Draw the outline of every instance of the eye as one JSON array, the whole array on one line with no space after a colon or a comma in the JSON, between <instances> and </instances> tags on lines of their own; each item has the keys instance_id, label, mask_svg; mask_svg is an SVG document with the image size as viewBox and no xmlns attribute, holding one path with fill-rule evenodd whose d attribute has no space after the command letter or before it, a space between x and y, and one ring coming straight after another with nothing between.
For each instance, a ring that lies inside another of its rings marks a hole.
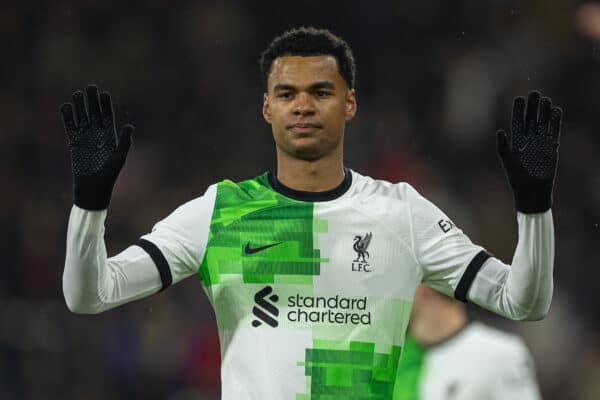
<instances>
[{"instance_id":1,"label":"eye","mask_svg":"<svg viewBox=\"0 0 600 400\"><path fill-rule=\"evenodd\" d=\"M290 92L281 92L277 94L278 99L279 98L286 99L290 99L292 97L292 93Z\"/></svg>"},{"instance_id":2,"label":"eye","mask_svg":"<svg viewBox=\"0 0 600 400\"><path fill-rule=\"evenodd\" d=\"M315 92L316 97L321 97L321 98L330 96L332 94L328 91L323 90L319 90Z\"/></svg>"}]
</instances>

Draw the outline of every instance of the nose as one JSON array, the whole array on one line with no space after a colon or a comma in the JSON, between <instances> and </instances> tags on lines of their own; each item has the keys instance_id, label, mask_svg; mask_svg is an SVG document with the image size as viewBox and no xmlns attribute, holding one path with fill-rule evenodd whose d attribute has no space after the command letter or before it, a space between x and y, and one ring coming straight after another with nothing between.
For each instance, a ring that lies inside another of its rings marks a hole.
<instances>
[{"instance_id":1,"label":"nose","mask_svg":"<svg viewBox=\"0 0 600 400\"><path fill-rule=\"evenodd\" d=\"M315 114L315 109L313 100L311 96L307 93L301 92L296 96L293 108L294 115L299 116L309 116Z\"/></svg>"}]
</instances>

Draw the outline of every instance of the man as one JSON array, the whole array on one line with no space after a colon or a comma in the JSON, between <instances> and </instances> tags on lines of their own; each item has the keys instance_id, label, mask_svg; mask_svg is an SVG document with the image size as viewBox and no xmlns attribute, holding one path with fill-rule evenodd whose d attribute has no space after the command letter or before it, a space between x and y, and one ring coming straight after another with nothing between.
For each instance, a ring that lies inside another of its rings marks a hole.
<instances>
[{"instance_id":1,"label":"man","mask_svg":"<svg viewBox=\"0 0 600 400\"><path fill-rule=\"evenodd\" d=\"M537 400L541 398L533 369L533 362L523 341L516 335L508 334L476 322L469 323L463 304L449 298L421 284L415 295L405 348L396 383L394 400L462 400L499 399Z\"/></svg>"},{"instance_id":2,"label":"man","mask_svg":"<svg viewBox=\"0 0 600 400\"><path fill-rule=\"evenodd\" d=\"M209 187L204 195L180 206L135 245L108 259L102 234L111 192L130 146L133 126L125 125L117 142L110 96L91 86L86 89L87 109L83 92L76 92L71 103L62 107L74 172L74 203L69 220L63 290L68 307L75 313L98 313L159 291L190 276L197 275L215 311L221 344L222 399L287 399L332 398L391 399L414 292L421 281L450 296L475 303L505 317L519 320L544 318L551 301L554 240L551 207L562 111L535 91L529 98L526 112L524 98L516 99L511 139L503 132L498 133L499 151L515 193L520 237L511 268L475 245L439 209L416 192L409 184L375 181L343 166L344 125L355 116L357 105L354 87L354 59L346 42L325 30L301 27L276 37L260 58L265 87L262 115L272 128L277 154L277 170L240 183L225 180Z\"/></svg>"}]
</instances>

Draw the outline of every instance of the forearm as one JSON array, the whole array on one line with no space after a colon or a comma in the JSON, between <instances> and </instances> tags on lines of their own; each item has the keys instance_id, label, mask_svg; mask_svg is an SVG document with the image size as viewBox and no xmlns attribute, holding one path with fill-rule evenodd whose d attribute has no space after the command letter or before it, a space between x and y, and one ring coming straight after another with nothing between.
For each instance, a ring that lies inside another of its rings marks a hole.
<instances>
[{"instance_id":1,"label":"forearm","mask_svg":"<svg viewBox=\"0 0 600 400\"><path fill-rule=\"evenodd\" d=\"M551 301L553 289L554 235L552 214L550 210L543 213L533 214L517 214L519 234L518 242L511 266L506 265L494 258L490 258L482 267L474 281L468 293L468 299L486 309L511 319L518 320L536 320L543 319L548 312Z\"/></svg>"},{"instance_id":2,"label":"forearm","mask_svg":"<svg viewBox=\"0 0 600 400\"><path fill-rule=\"evenodd\" d=\"M132 246L116 256L108 259L104 239L104 223L107 211L89 211L73 206L69 220L67 236L67 245L65 265L63 276L63 291L68 308L74 313L94 314L113 308L119 305L145 297L160 290L162 285L159 273L149 255L140 247Z\"/></svg>"}]
</instances>

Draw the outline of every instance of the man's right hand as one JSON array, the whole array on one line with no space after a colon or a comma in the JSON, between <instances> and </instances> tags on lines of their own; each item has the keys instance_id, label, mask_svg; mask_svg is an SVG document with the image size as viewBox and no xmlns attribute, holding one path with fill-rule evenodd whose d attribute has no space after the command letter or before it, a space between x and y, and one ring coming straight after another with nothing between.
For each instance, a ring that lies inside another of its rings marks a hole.
<instances>
[{"instance_id":1,"label":"man's right hand","mask_svg":"<svg viewBox=\"0 0 600 400\"><path fill-rule=\"evenodd\" d=\"M89 85L85 90L85 94L80 90L73 93L73 103L64 103L60 108L62 115L71 157L74 187L74 204L83 209L92 210L103 210L108 208L114 184L124 163L131 144L134 125L126 124L121 129L117 140L115 121L110 94L106 91L98 96L98 88L94 85Z\"/></svg>"}]
</instances>

